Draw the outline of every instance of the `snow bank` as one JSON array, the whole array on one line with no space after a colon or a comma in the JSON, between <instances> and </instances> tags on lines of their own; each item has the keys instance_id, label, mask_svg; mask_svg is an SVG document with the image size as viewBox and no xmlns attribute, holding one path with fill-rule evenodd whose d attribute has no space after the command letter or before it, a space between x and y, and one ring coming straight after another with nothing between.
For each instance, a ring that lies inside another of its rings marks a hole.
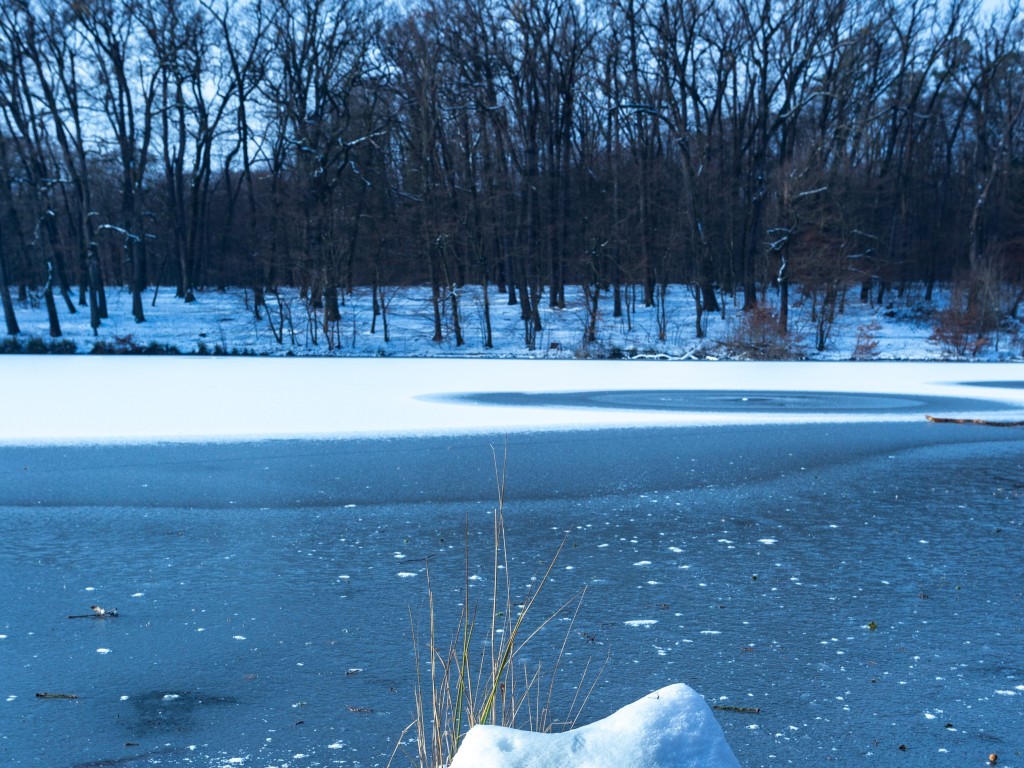
<instances>
[{"instance_id":1,"label":"snow bank","mask_svg":"<svg viewBox=\"0 0 1024 768\"><path fill-rule=\"evenodd\" d=\"M449 768L651 768L738 768L739 764L725 740L723 733L711 710L700 695L684 684L674 684L661 689L621 709L603 720L565 732L544 734L486 725L477 725L469 731Z\"/></svg>"}]
</instances>

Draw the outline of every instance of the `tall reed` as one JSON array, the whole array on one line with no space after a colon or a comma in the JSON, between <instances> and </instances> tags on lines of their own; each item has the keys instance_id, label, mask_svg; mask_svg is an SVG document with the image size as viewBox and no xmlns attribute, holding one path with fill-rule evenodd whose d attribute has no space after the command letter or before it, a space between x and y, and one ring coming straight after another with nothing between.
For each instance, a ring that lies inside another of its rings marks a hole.
<instances>
[{"instance_id":1,"label":"tall reed","mask_svg":"<svg viewBox=\"0 0 1024 768\"><path fill-rule=\"evenodd\" d=\"M575 696L561 721L551 718L555 681L585 593L585 589L533 623L538 599L550 577L566 542L563 537L542 576L533 580L528 594L519 602L513 596L504 516L507 467L507 450L500 464L495 450L493 457L498 503L494 511L491 554L492 589L482 617L470 591L471 559L469 524L467 519L461 606L455 625L446 639L439 634L437 597L428 559L426 568L428 609L426 648L430 660L424 660L416 621L410 611L416 672L414 721L403 731L389 764L393 761L408 732L415 731L416 753L409 760L421 768L442 768L450 763L469 728L481 722L544 732L572 726L599 678L599 673L585 690L590 664L585 665ZM527 645L552 621L569 613L567 630L549 671L520 660Z\"/></svg>"}]
</instances>

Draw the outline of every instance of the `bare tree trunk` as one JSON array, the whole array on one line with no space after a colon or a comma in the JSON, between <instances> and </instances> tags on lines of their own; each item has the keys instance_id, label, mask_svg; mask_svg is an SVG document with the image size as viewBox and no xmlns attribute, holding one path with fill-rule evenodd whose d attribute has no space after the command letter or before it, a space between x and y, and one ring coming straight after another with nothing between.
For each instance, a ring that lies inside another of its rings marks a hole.
<instances>
[{"instance_id":1,"label":"bare tree trunk","mask_svg":"<svg viewBox=\"0 0 1024 768\"><path fill-rule=\"evenodd\" d=\"M0 230L0 303L2 303L7 333L12 336L17 336L20 332L8 286L8 279L6 259L6 255L3 245L4 243L2 230Z\"/></svg>"}]
</instances>

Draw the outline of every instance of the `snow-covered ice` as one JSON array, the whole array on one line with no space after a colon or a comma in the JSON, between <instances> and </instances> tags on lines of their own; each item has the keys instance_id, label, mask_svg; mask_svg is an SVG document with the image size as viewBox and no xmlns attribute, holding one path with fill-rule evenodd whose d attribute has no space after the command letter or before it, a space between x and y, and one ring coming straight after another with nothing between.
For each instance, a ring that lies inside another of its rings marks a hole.
<instances>
[{"instance_id":1,"label":"snow-covered ice","mask_svg":"<svg viewBox=\"0 0 1024 768\"><path fill-rule=\"evenodd\" d=\"M732 363L523 360L115 357L2 355L0 359L0 398L19 407L8 409L0 426L0 444L46 444L363 437L444 434L500 434L523 431L702 425L921 421L921 412L887 410L699 409L646 409L622 407L574 407L572 403L549 405L479 404L457 397L487 392L525 393L743 391L826 393L845 392L902 397L984 398L1024 409L1024 364L764 362ZM1004 411L991 418L1022 418Z\"/></svg>"},{"instance_id":2,"label":"snow-covered ice","mask_svg":"<svg viewBox=\"0 0 1024 768\"><path fill-rule=\"evenodd\" d=\"M677 683L658 690L596 722L560 733L542 734L489 725L477 725L468 732L450 768L625 768L738 768L739 764L725 740L723 733L710 708L700 695L684 684Z\"/></svg>"}]
</instances>

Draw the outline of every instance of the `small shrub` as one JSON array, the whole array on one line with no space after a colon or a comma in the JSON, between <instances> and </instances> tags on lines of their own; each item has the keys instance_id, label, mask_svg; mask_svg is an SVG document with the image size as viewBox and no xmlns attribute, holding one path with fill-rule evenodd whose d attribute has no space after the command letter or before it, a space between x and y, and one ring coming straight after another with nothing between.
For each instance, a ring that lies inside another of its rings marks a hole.
<instances>
[{"instance_id":1,"label":"small shrub","mask_svg":"<svg viewBox=\"0 0 1024 768\"><path fill-rule=\"evenodd\" d=\"M137 354L142 350L136 342L131 334L123 336L116 336L111 340L107 340L101 339L94 342L89 354Z\"/></svg>"},{"instance_id":2,"label":"small shrub","mask_svg":"<svg viewBox=\"0 0 1024 768\"><path fill-rule=\"evenodd\" d=\"M939 344L946 354L958 357L970 356L975 357L989 344L984 313L976 308L975 304L967 300L961 292L957 291L951 297L950 306L936 313L931 340Z\"/></svg>"},{"instance_id":3,"label":"small shrub","mask_svg":"<svg viewBox=\"0 0 1024 768\"><path fill-rule=\"evenodd\" d=\"M851 356L851 360L868 360L876 358L879 351L879 342L877 336L883 326L875 319L872 319L869 323L859 326L854 350Z\"/></svg>"},{"instance_id":4,"label":"small shrub","mask_svg":"<svg viewBox=\"0 0 1024 768\"><path fill-rule=\"evenodd\" d=\"M783 334L780 329L779 317L766 306L758 305L751 309L744 311L735 325L730 336L722 343L730 356L754 360L777 360L798 359L803 356L796 344L797 340L795 333Z\"/></svg>"},{"instance_id":5,"label":"small shrub","mask_svg":"<svg viewBox=\"0 0 1024 768\"><path fill-rule=\"evenodd\" d=\"M170 344L154 342L150 342L145 348L141 349L139 353L147 355L181 355L180 348Z\"/></svg>"},{"instance_id":6,"label":"small shrub","mask_svg":"<svg viewBox=\"0 0 1024 768\"><path fill-rule=\"evenodd\" d=\"M8 336L0 340L0 354L19 354L23 352L22 346L17 338Z\"/></svg>"},{"instance_id":7,"label":"small shrub","mask_svg":"<svg viewBox=\"0 0 1024 768\"><path fill-rule=\"evenodd\" d=\"M77 345L73 341L65 339L49 340L38 337L31 337L22 344L17 338L10 337L0 340L0 354L73 354L77 352Z\"/></svg>"},{"instance_id":8,"label":"small shrub","mask_svg":"<svg viewBox=\"0 0 1024 768\"><path fill-rule=\"evenodd\" d=\"M46 341L39 337L31 337L26 341L23 351L27 354L46 354L50 352L50 348Z\"/></svg>"},{"instance_id":9,"label":"small shrub","mask_svg":"<svg viewBox=\"0 0 1024 768\"><path fill-rule=\"evenodd\" d=\"M75 354L78 350L77 345L74 341L66 339L61 339L49 342L48 347L48 351L52 354Z\"/></svg>"},{"instance_id":10,"label":"small shrub","mask_svg":"<svg viewBox=\"0 0 1024 768\"><path fill-rule=\"evenodd\" d=\"M115 336L113 342L114 349L123 354L136 354L141 353L143 349L140 344L136 341L133 335L128 334L123 336Z\"/></svg>"},{"instance_id":11,"label":"small shrub","mask_svg":"<svg viewBox=\"0 0 1024 768\"><path fill-rule=\"evenodd\" d=\"M151 342L144 346L136 342L132 335L125 336L115 336L112 341L102 340L95 341L89 354L126 355L173 355L181 354L179 349L174 345L156 342Z\"/></svg>"}]
</instances>

